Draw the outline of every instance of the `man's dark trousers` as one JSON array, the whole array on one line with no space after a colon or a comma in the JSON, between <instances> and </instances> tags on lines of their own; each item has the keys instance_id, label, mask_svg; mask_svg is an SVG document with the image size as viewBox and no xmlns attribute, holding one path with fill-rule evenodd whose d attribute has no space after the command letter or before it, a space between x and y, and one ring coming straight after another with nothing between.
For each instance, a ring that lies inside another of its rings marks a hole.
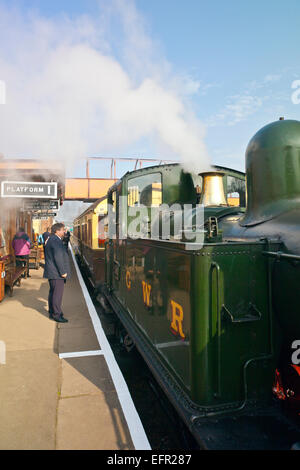
<instances>
[{"instance_id":1,"label":"man's dark trousers","mask_svg":"<svg viewBox=\"0 0 300 470\"><path fill-rule=\"evenodd\" d=\"M64 279L49 279L49 283L50 287L48 300L49 306L49 313L53 315L53 317L57 318L57 320L60 316L62 312L62 301L64 289L65 281Z\"/></svg>"}]
</instances>

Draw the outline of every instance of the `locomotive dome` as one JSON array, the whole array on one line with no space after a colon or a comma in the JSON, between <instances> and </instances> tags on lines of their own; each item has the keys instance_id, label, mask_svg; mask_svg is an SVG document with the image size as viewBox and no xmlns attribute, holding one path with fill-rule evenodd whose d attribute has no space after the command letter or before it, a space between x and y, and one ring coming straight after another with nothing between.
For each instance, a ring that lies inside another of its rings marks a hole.
<instances>
[{"instance_id":1,"label":"locomotive dome","mask_svg":"<svg viewBox=\"0 0 300 470\"><path fill-rule=\"evenodd\" d=\"M244 217L240 223L243 226L249 226L258 224L271 219L277 216L281 213L299 207L300 209L300 121L281 119L264 127L256 133L249 143L246 152L247 209Z\"/></svg>"}]
</instances>

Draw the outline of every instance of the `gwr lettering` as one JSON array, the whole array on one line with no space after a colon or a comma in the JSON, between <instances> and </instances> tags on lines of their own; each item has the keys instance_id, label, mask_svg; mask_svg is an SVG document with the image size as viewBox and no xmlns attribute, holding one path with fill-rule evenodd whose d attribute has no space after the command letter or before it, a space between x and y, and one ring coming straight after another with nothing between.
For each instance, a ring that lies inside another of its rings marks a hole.
<instances>
[{"instance_id":1,"label":"gwr lettering","mask_svg":"<svg viewBox=\"0 0 300 470\"><path fill-rule=\"evenodd\" d=\"M149 306L150 308L150 299L151 289L153 287L149 284L143 281L142 280L143 296L144 302L148 308Z\"/></svg>"},{"instance_id":2,"label":"gwr lettering","mask_svg":"<svg viewBox=\"0 0 300 470\"><path fill-rule=\"evenodd\" d=\"M129 291L131 288L131 283L130 272L128 271L126 271L126 286Z\"/></svg>"},{"instance_id":3,"label":"gwr lettering","mask_svg":"<svg viewBox=\"0 0 300 470\"><path fill-rule=\"evenodd\" d=\"M183 312L183 308L177 303L172 300L171 299L172 318L171 329L175 334L179 334L179 336L183 339L185 339L185 334L184 334L182 325L184 316Z\"/></svg>"}]
</instances>

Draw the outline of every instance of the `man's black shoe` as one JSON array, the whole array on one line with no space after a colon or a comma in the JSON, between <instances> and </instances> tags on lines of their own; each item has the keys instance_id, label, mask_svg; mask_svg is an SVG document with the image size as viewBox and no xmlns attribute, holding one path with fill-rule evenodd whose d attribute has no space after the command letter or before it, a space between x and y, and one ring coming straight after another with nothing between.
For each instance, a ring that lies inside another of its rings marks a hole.
<instances>
[{"instance_id":1,"label":"man's black shoe","mask_svg":"<svg viewBox=\"0 0 300 470\"><path fill-rule=\"evenodd\" d=\"M50 320L54 319L53 314L52 312L48 312L49 314L49 319L52 319ZM63 314L62 312L60 316L63 318L64 318Z\"/></svg>"},{"instance_id":2,"label":"man's black shoe","mask_svg":"<svg viewBox=\"0 0 300 470\"><path fill-rule=\"evenodd\" d=\"M59 318L56 318L52 316L52 319L57 322L60 323L66 323L69 321L61 315Z\"/></svg>"}]
</instances>

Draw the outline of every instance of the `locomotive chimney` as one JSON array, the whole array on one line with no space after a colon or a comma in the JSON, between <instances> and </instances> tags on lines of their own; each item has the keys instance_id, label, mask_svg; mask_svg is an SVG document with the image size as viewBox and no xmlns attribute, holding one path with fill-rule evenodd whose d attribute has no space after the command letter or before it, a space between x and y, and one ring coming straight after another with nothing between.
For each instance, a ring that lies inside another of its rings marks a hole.
<instances>
[{"instance_id":1,"label":"locomotive chimney","mask_svg":"<svg viewBox=\"0 0 300 470\"><path fill-rule=\"evenodd\" d=\"M224 191L223 179L224 173L216 172L208 172L200 174L203 178L203 188L202 193L200 199L200 204L202 204L206 207L211 206L228 206L226 199Z\"/></svg>"}]
</instances>

